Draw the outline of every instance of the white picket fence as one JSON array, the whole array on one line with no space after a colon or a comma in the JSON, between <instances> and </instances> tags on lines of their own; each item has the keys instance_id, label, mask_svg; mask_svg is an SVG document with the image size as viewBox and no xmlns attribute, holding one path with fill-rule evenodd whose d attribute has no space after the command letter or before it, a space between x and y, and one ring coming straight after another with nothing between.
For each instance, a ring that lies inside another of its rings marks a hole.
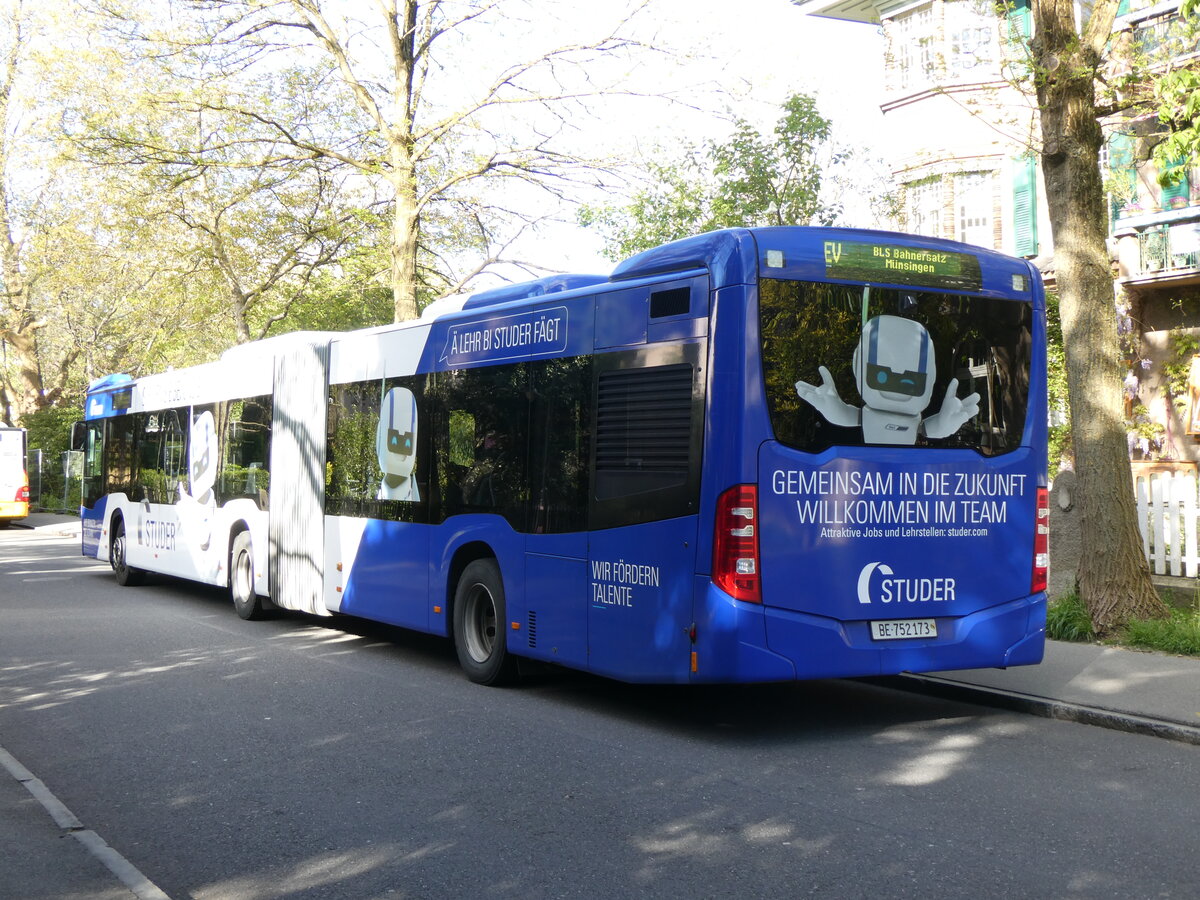
<instances>
[{"instance_id":1,"label":"white picket fence","mask_svg":"<svg viewBox=\"0 0 1200 900\"><path fill-rule=\"evenodd\" d=\"M1198 513L1197 476L1194 470L1186 471L1150 468L1139 472L1135 467L1134 480L1139 525L1146 555L1155 574L1194 577L1200 572L1200 556L1197 551Z\"/></svg>"}]
</instances>

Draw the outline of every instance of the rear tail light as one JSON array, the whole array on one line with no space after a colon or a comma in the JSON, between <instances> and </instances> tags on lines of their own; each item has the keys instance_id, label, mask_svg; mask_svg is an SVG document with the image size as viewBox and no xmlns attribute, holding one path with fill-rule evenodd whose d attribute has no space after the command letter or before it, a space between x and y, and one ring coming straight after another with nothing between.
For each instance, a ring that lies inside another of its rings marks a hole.
<instances>
[{"instance_id":1,"label":"rear tail light","mask_svg":"<svg viewBox=\"0 0 1200 900\"><path fill-rule=\"evenodd\" d=\"M29 499L29 490L27 485L26 485L17 490L15 501L27 503Z\"/></svg>"},{"instance_id":2,"label":"rear tail light","mask_svg":"<svg viewBox=\"0 0 1200 900\"><path fill-rule=\"evenodd\" d=\"M724 492L718 502L715 526L713 570L713 583L736 599L761 604L760 563L757 530L757 488L753 485L739 485Z\"/></svg>"},{"instance_id":3,"label":"rear tail light","mask_svg":"<svg viewBox=\"0 0 1200 900\"><path fill-rule=\"evenodd\" d=\"M1049 504L1047 488L1039 487L1037 491L1037 507L1035 527L1034 554L1032 577L1031 593L1046 592L1048 583L1049 553Z\"/></svg>"}]
</instances>

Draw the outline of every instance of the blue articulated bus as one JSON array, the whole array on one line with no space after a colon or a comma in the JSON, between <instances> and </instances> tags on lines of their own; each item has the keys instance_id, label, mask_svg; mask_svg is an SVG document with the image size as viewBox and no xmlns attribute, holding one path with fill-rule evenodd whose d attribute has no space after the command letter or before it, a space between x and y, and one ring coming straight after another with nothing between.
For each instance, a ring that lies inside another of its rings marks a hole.
<instances>
[{"instance_id":1,"label":"blue articulated bus","mask_svg":"<svg viewBox=\"0 0 1200 900\"><path fill-rule=\"evenodd\" d=\"M556 276L472 295L417 321L347 333L297 333L237 347L212 364L147 377L107 376L91 384L79 439L85 455L83 555L109 561L123 585L157 571L226 587L243 619L281 607L318 615L347 614L450 637L471 680L497 684L514 676L518 658L543 660L633 682L752 682L1031 664L1043 657L1047 553L1045 303L1039 274L1028 261L937 239L863 230L785 227L719 231L667 244L620 263L610 276Z\"/></svg>"}]
</instances>

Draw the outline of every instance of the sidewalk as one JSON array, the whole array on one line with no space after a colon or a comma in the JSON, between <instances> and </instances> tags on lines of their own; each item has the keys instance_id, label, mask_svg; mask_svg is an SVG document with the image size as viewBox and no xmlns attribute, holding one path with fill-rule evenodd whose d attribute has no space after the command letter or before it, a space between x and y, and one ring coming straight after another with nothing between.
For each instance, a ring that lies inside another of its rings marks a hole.
<instances>
[{"instance_id":1,"label":"sidewalk","mask_svg":"<svg viewBox=\"0 0 1200 900\"><path fill-rule=\"evenodd\" d=\"M78 537L81 533L81 526L80 519L76 516L40 512L32 513L23 519L14 520L11 527L30 529L38 532L62 536L69 536Z\"/></svg>"},{"instance_id":2,"label":"sidewalk","mask_svg":"<svg viewBox=\"0 0 1200 900\"><path fill-rule=\"evenodd\" d=\"M50 794L47 802L44 786L8 754L0 749L0 843L5 863L0 869L0 896L33 900L60 900L67 897L92 898L96 900L148 900L156 894L153 886L148 890L136 880L129 880L140 889L134 892L109 868L114 854L94 832L88 831L61 804L50 810L57 802Z\"/></svg>"},{"instance_id":3,"label":"sidewalk","mask_svg":"<svg viewBox=\"0 0 1200 900\"><path fill-rule=\"evenodd\" d=\"M1200 659L1094 645L1048 641L1044 660L1040 665L1011 668L957 671L905 676L895 680L906 682L925 692L1041 715L1200 744Z\"/></svg>"}]
</instances>

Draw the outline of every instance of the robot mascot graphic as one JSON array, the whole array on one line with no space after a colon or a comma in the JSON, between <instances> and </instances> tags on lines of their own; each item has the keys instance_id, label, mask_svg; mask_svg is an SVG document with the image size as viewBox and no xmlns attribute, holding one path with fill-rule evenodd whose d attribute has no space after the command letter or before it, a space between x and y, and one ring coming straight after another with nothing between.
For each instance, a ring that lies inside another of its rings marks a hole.
<instances>
[{"instance_id":1,"label":"robot mascot graphic","mask_svg":"<svg viewBox=\"0 0 1200 900\"><path fill-rule=\"evenodd\" d=\"M411 390L403 387L395 387L388 391L382 400L376 438L377 459L383 476L377 496L379 500L419 501L420 497L414 473L416 461L417 419L417 406L415 397Z\"/></svg>"},{"instance_id":2,"label":"robot mascot graphic","mask_svg":"<svg viewBox=\"0 0 1200 900\"><path fill-rule=\"evenodd\" d=\"M188 480L177 484L176 512L181 529L193 536L201 549L207 551L211 542L213 518L216 508L215 486L217 479L220 456L215 420L212 412L206 410L197 415L190 425L190 438L188 442Z\"/></svg>"},{"instance_id":3,"label":"robot mascot graphic","mask_svg":"<svg viewBox=\"0 0 1200 900\"><path fill-rule=\"evenodd\" d=\"M922 420L922 414L930 402L936 377L936 367L929 333L919 322L895 316L881 315L867 320L853 356L853 366L859 391L865 404L861 410L842 401L828 369L820 366L822 383L818 388L802 381L794 385L800 397L814 407L831 424L844 427L862 426L864 442L871 444L915 445L919 429L929 438L946 438L978 413L980 394L974 393L963 399L957 397L958 379L950 380L939 412Z\"/></svg>"}]
</instances>

